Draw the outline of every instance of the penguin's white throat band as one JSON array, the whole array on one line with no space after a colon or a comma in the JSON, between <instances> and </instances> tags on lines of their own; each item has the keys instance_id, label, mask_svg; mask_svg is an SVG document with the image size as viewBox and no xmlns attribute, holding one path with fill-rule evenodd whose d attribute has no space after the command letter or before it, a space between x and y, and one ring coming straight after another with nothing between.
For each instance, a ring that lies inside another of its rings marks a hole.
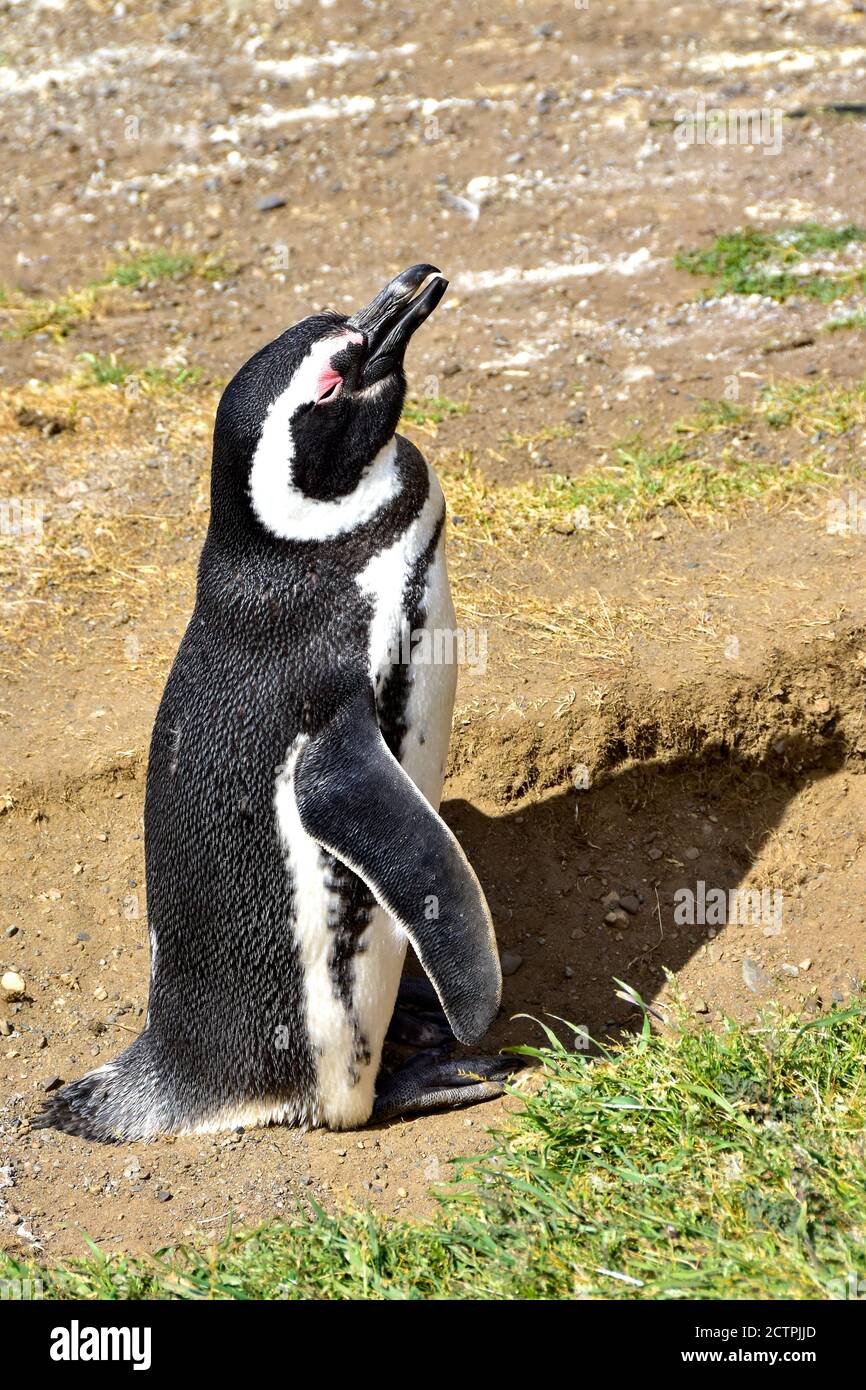
<instances>
[{"instance_id":1,"label":"penguin's white throat band","mask_svg":"<svg viewBox=\"0 0 866 1390\"><path fill-rule=\"evenodd\" d=\"M397 494L400 484L396 461L397 441L392 437L365 468L351 493L333 500L321 500L310 497L297 487L293 479L294 446L290 422L299 404L290 386L272 405L266 417L253 458L250 474L249 495L254 513L268 532L283 540L319 541L352 531L389 504Z\"/></svg>"}]
</instances>

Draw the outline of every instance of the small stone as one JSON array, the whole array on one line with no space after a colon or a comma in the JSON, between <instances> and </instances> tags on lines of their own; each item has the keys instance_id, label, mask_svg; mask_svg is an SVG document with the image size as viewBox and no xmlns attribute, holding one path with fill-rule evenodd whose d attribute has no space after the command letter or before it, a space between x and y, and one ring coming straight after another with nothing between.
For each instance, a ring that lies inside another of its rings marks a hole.
<instances>
[{"instance_id":1,"label":"small stone","mask_svg":"<svg viewBox=\"0 0 866 1390\"><path fill-rule=\"evenodd\" d=\"M709 1007L707 1003L703 998L698 998L693 1005L693 1011L695 1014L702 1015L709 1013Z\"/></svg>"},{"instance_id":2,"label":"small stone","mask_svg":"<svg viewBox=\"0 0 866 1390\"><path fill-rule=\"evenodd\" d=\"M825 696L820 696L814 700L813 705L814 710L818 713L823 714L829 713L831 706L831 702L829 698Z\"/></svg>"},{"instance_id":3,"label":"small stone","mask_svg":"<svg viewBox=\"0 0 866 1390\"><path fill-rule=\"evenodd\" d=\"M6 936L11 938L17 934L19 930L18 926L12 923L6 930Z\"/></svg>"},{"instance_id":4,"label":"small stone","mask_svg":"<svg viewBox=\"0 0 866 1390\"><path fill-rule=\"evenodd\" d=\"M517 973L524 962L524 958L517 952L506 949L500 952L501 971L504 976L511 976Z\"/></svg>"},{"instance_id":5,"label":"small stone","mask_svg":"<svg viewBox=\"0 0 866 1390\"><path fill-rule=\"evenodd\" d=\"M747 988L753 993L757 993L768 986L770 982L766 974L756 961L746 957L742 960L742 978Z\"/></svg>"},{"instance_id":6,"label":"small stone","mask_svg":"<svg viewBox=\"0 0 866 1390\"><path fill-rule=\"evenodd\" d=\"M564 974L565 978L569 979L573 978L574 974L573 968L566 966L564 969Z\"/></svg>"},{"instance_id":7,"label":"small stone","mask_svg":"<svg viewBox=\"0 0 866 1390\"><path fill-rule=\"evenodd\" d=\"M169 1202L172 1198L172 1194L167 1188L157 1188L155 1192L155 1199L160 1202Z\"/></svg>"},{"instance_id":8,"label":"small stone","mask_svg":"<svg viewBox=\"0 0 866 1390\"><path fill-rule=\"evenodd\" d=\"M12 970L5 972L0 980L0 985L8 999L12 1000L19 999L25 994L25 983L21 975Z\"/></svg>"},{"instance_id":9,"label":"small stone","mask_svg":"<svg viewBox=\"0 0 866 1390\"><path fill-rule=\"evenodd\" d=\"M654 846L649 849L648 853L648 857L650 860L657 861L662 858L663 851L657 847Z\"/></svg>"},{"instance_id":10,"label":"small stone","mask_svg":"<svg viewBox=\"0 0 866 1390\"><path fill-rule=\"evenodd\" d=\"M782 971L787 975L793 977L799 976L800 970L796 964L784 962L781 967Z\"/></svg>"},{"instance_id":11,"label":"small stone","mask_svg":"<svg viewBox=\"0 0 866 1390\"><path fill-rule=\"evenodd\" d=\"M627 385L636 383L654 377L655 373L653 368L647 364L633 364L623 369L622 376L623 383Z\"/></svg>"},{"instance_id":12,"label":"small stone","mask_svg":"<svg viewBox=\"0 0 866 1390\"><path fill-rule=\"evenodd\" d=\"M45 1092L50 1092L62 1086L63 1082L61 1077L54 1075L41 1082L40 1087Z\"/></svg>"},{"instance_id":13,"label":"small stone","mask_svg":"<svg viewBox=\"0 0 866 1390\"><path fill-rule=\"evenodd\" d=\"M638 899L635 895L626 895L620 899L620 906L627 912L632 915L636 915L639 911L640 907L640 903Z\"/></svg>"},{"instance_id":14,"label":"small stone","mask_svg":"<svg viewBox=\"0 0 866 1390\"><path fill-rule=\"evenodd\" d=\"M11 1035L13 1031L12 1026L6 1018L0 1018L0 1035L7 1037Z\"/></svg>"},{"instance_id":15,"label":"small stone","mask_svg":"<svg viewBox=\"0 0 866 1390\"><path fill-rule=\"evenodd\" d=\"M398 1197L402 1198L406 1198L408 1195L407 1189L403 1187L399 1187L397 1190Z\"/></svg>"},{"instance_id":16,"label":"small stone","mask_svg":"<svg viewBox=\"0 0 866 1390\"><path fill-rule=\"evenodd\" d=\"M101 986L95 989L93 993L95 998L100 1001L103 1001L107 999L107 991Z\"/></svg>"},{"instance_id":17,"label":"small stone","mask_svg":"<svg viewBox=\"0 0 866 1390\"><path fill-rule=\"evenodd\" d=\"M629 926L629 917L623 910L617 909L606 914L604 920L606 926L613 929L622 929Z\"/></svg>"},{"instance_id":18,"label":"small stone","mask_svg":"<svg viewBox=\"0 0 866 1390\"><path fill-rule=\"evenodd\" d=\"M812 962L811 958L806 958L799 963L799 969L802 971L807 971L812 967Z\"/></svg>"},{"instance_id":19,"label":"small stone","mask_svg":"<svg viewBox=\"0 0 866 1390\"><path fill-rule=\"evenodd\" d=\"M601 903L607 912L619 908L621 904L619 894L615 891L610 891L601 898Z\"/></svg>"},{"instance_id":20,"label":"small stone","mask_svg":"<svg viewBox=\"0 0 866 1390\"><path fill-rule=\"evenodd\" d=\"M267 195L256 202L256 210L260 212L266 212L279 209L286 206L286 199L279 195Z\"/></svg>"},{"instance_id":21,"label":"small stone","mask_svg":"<svg viewBox=\"0 0 866 1390\"><path fill-rule=\"evenodd\" d=\"M691 860L697 860L700 856L700 850L696 847L693 846L686 849L685 854L686 859Z\"/></svg>"}]
</instances>

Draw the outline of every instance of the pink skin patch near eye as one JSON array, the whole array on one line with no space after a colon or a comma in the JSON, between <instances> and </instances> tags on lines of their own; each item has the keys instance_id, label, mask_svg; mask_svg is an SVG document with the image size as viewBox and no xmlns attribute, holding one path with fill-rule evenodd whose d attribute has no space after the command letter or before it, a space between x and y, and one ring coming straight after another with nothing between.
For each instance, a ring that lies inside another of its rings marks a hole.
<instances>
[{"instance_id":1,"label":"pink skin patch near eye","mask_svg":"<svg viewBox=\"0 0 866 1390\"><path fill-rule=\"evenodd\" d=\"M319 374L316 390L316 401L317 405L324 398L333 399L339 395L344 379L332 364L332 358L351 343L363 343L363 336L356 332L350 332L331 342L330 347L329 358Z\"/></svg>"}]
</instances>

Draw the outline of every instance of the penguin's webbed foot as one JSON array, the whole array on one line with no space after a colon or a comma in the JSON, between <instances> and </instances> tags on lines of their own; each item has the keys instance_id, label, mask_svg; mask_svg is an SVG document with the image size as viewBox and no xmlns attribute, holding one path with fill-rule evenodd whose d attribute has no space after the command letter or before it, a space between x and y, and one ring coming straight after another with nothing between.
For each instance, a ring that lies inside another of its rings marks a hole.
<instances>
[{"instance_id":1,"label":"penguin's webbed foot","mask_svg":"<svg viewBox=\"0 0 866 1390\"><path fill-rule=\"evenodd\" d=\"M525 1065L522 1058L510 1056L479 1056L452 1058L445 1049L421 1052L391 1074L380 1073L372 1118L373 1123L412 1113L460 1107L490 1099L502 1094L506 1080Z\"/></svg>"},{"instance_id":2,"label":"penguin's webbed foot","mask_svg":"<svg viewBox=\"0 0 866 1390\"><path fill-rule=\"evenodd\" d=\"M401 980L394 1011L385 1040L396 1046L429 1049L447 1043L454 1044L456 1040L433 987L426 979L405 975Z\"/></svg>"}]
</instances>

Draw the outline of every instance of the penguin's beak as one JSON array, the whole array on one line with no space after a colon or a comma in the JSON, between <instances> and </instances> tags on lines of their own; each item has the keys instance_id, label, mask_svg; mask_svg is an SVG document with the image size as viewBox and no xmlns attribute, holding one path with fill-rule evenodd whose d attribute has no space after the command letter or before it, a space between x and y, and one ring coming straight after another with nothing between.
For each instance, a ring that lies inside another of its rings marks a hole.
<instances>
[{"instance_id":1,"label":"penguin's beak","mask_svg":"<svg viewBox=\"0 0 866 1390\"><path fill-rule=\"evenodd\" d=\"M408 342L415 331L429 316L444 295L448 282L437 268L428 264L418 264L407 269L388 283L365 308L358 311L349 318L348 324L365 334L367 356L362 374L364 386L378 381L401 365Z\"/></svg>"}]
</instances>

